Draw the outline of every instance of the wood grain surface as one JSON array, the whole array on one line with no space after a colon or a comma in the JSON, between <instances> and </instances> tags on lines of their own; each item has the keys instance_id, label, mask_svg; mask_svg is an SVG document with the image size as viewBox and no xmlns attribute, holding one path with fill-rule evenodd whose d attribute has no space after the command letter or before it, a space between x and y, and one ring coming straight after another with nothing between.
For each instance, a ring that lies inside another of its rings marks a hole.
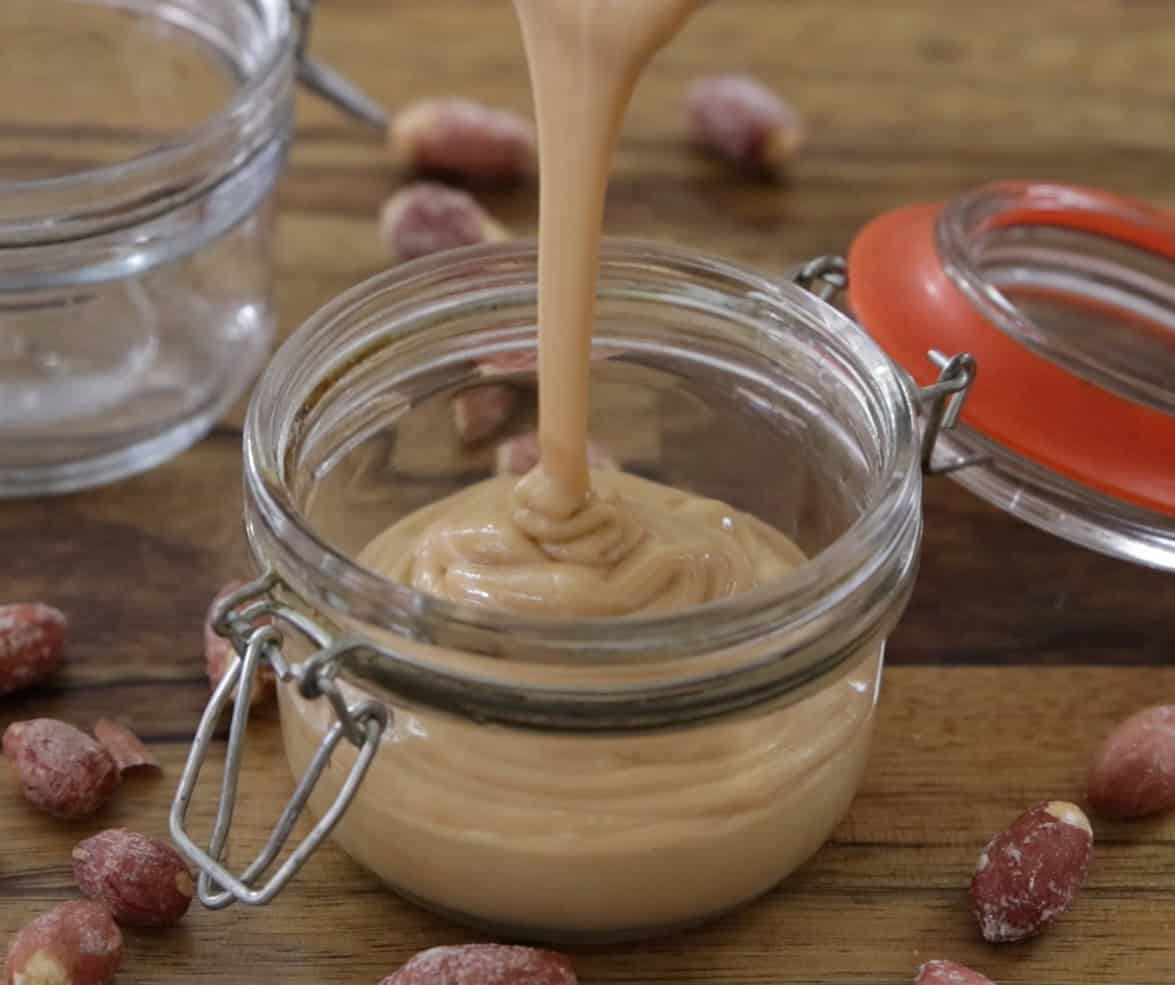
<instances>
[{"instance_id":1,"label":"wood grain surface","mask_svg":"<svg viewBox=\"0 0 1175 985\"><path fill-rule=\"evenodd\" d=\"M1175 580L1062 544L987 507L946 481L935 481L926 492L926 547L918 589L890 647L879 738L868 778L849 816L817 858L768 898L699 932L576 958L585 985L656 982L836 985L908 982L920 961L942 956L972 964L1003 985L1166 985L1175 979L1175 816L1137 824L1097 824L1098 854L1087 890L1056 930L1034 942L996 949L981 944L967 914L964 891L981 844L1029 803L1047 797L1080 798L1088 755L1114 720L1150 702L1175 700ZM810 255L843 250L857 228L879 210L916 199L944 197L995 178L1041 177L1095 184L1175 206L1175 23L1168 0L933 2L929 0L722 0L709 5L654 65L632 106L609 199L608 232L672 240L779 271ZM0 723L44 714L87 725L101 715L123 717L142 733L166 765L163 778L133 778L105 814L77 826L52 821L25 806L6 767L0 809L0 935L6 936L54 902L74 895L68 851L84 834L119 823L160 835L188 740L206 696L199 626L207 600L221 581L248 570L241 526L239 409L211 437L164 468L106 489L63 498L0 504L0 600L47 600L69 611L73 624L67 669L50 685L3 701ZM333 848L322 851L288 892L267 909L192 913L180 930L129 934L123 985L268 982L373 984L421 947L470 939L465 932L397 901ZM393 107L432 93L458 93L527 110L529 99L517 30L507 0L323 0L313 48ZM276 280L284 333L329 298L384 266L373 221L380 202L404 178L385 158L380 139L304 96L295 153L281 188ZM697 73L752 70L787 93L811 121L809 147L783 186L743 180L688 148L680 105L683 88ZM109 158L141 136L124 127L38 128L34 86L0 103L0 132L29 140L31 152L83 163ZM273 720L261 720L250 735L238 858L257 845L291 788ZM477 189L486 205L521 235L535 229L536 188Z\"/></svg>"}]
</instances>

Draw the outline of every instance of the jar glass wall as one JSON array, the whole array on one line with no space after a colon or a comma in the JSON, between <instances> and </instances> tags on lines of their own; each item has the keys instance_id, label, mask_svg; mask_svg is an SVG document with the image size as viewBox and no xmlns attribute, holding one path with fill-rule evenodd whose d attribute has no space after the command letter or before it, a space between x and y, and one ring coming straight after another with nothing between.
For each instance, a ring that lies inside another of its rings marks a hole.
<instances>
[{"instance_id":1,"label":"jar glass wall","mask_svg":"<svg viewBox=\"0 0 1175 985\"><path fill-rule=\"evenodd\" d=\"M921 531L918 442L909 390L887 359L851 321L805 292L713 260L636 243L606 244L594 337L592 435L626 470L748 510L788 535L808 558L775 585L672 615L561 622L477 611L411 591L359 566L353 558L375 534L411 511L490 474L496 443L533 428L533 406L520 411L491 442L463 445L449 415L453 395L486 383L486 367L526 392L533 379L536 256L529 244L479 248L411 264L362 285L321 311L280 350L257 390L246 426L246 515L252 551L278 577L280 597L339 635L366 641L341 661L346 687L385 700L394 716L372 767L335 835L345 850L404 895L453 916L516 937L565 941L647 935L712 917L770 889L822 845L849 806L865 768L886 636L903 610L913 580ZM300 775L332 720L330 707L284 687L281 699L287 754ZM339 747L311 803L320 812L334 798L353 761L353 750Z\"/></svg>"},{"instance_id":2,"label":"jar glass wall","mask_svg":"<svg viewBox=\"0 0 1175 985\"><path fill-rule=\"evenodd\" d=\"M271 297L272 189L284 161L292 125L292 36L285 0L179 0L10 0L0 11L6 53L0 73L7 91L23 93L13 104L18 136L0 147L0 495L31 495L96 485L151 466L193 443L241 395L267 353L274 320Z\"/></svg>"}]
</instances>

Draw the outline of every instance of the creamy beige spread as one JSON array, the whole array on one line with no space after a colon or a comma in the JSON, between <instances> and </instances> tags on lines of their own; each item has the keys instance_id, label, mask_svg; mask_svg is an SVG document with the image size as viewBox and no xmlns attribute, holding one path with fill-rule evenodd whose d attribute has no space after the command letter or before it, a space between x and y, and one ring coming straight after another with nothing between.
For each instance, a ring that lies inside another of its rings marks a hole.
<instances>
[{"instance_id":1,"label":"creamy beige spread","mask_svg":"<svg viewBox=\"0 0 1175 985\"><path fill-rule=\"evenodd\" d=\"M395 889L429 905L490 924L556 935L664 929L710 917L765 893L815 852L846 813L863 775L869 751L880 657L873 651L852 673L798 704L684 730L631 736L560 736L492 727L399 709L356 799L333 837L345 851ZM333 717L325 701L305 702L292 687L281 689L283 731L292 769L300 776ZM354 750L343 742L311 802L318 813L330 805L354 760Z\"/></svg>"},{"instance_id":2,"label":"creamy beige spread","mask_svg":"<svg viewBox=\"0 0 1175 985\"><path fill-rule=\"evenodd\" d=\"M405 518L372 541L359 557L362 564L425 592L480 607L562 617L599 617L684 608L735 594L774 580L801 558L797 549L782 535L755 518L718 502L615 471L597 471L591 475L591 492L581 507L562 517L534 498L544 478L537 472L521 479L505 475L487 480Z\"/></svg>"},{"instance_id":3,"label":"creamy beige spread","mask_svg":"<svg viewBox=\"0 0 1175 985\"><path fill-rule=\"evenodd\" d=\"M676 731L607 737L549 735L490 727L400 708L369 773L336 836L347 851L396 888L429 904L490 923L553 933L600 932L666 927L713 915L767 890L819 847L849 805L865 765L881 655L873 648L850 674L799 703ZM540 138L539 331L539 466L521 479L500 475L409 515L374 538L360 554L363 565L430 594L478 607L562 618L620 616L680 609L739 594L776 580L803 558L789 539L755 518L716 502L616 471L589 471L587 451L589 359L606 175L624 110L645 61L675 33L701 0L515 0L530 63ZM330 708L283 690L283 726L291 764L301 773L330 722ZM329 803L354 759L353 749L340 747L314 798L318 811ZM599 685L608 687L608 668L600 667Z\"/></svg>"}]
</instances>

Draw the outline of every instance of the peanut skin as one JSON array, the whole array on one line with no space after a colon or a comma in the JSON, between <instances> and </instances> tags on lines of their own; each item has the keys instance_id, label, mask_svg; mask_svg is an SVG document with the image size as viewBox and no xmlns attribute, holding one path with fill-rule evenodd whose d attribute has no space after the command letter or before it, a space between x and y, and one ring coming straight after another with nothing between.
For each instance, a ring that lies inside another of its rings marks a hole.
<instances>
[{"instance_id":1,"label":"peanut skin","mask_svg":"<svg viewBox=\"0 0 1175 985\"><path fill-rule=\"evenodd\" d=\"M724 75L700 79L691 86L687 98L687 106L693 138L697 143L738 166L753 171L780 172L798 151L803 139L802 122L797 112L768 87L748 75Z\"/></svg>"},{"instance_id":2,"label":"peanut skin","mask_svg":"<svg viewBox=\"0 0 1175 985\"><path fill-rule=\"evenodd\" d=\"M526 473L539 464L540 452L537 433L529 432L505 440L496 448L495 463L496 473L521 475ZM619 467L607 450L589 439L588 446L588 466L593 469L615 469Z\"/></svg>"},{"instance_id":3,"label":"peanut skin","mask_svg":"<svg viewBox=\"0 0 1175 985\"><path fill-rule=\"evenodd\" d=\"M1052 925L1070 907L1085 880L1093 855L1093 833L1088 819L1076 805L1061 800L1040 803L1019 816L1009 828L993 837L981 852L970 888L972 912L984 939L990 943L1008 943L1032 937Z\"/></svg>"},{"instance_id":4,"label":"peanut skin","mask_svg":"<svg viewBox=\"0 0 1175 985\"><path fill-rule=\"evenodd\" d=\"M1175 704L1144 709L1122 722L1107 738L1094 759L1088 779L1088 801L1095 811L1103 817L1122 820L1152 815L1175 808Z\"/></svg>"},{"instance_id":5,"label":"peanut skin","mask_svg":"<svg viewBox=\"0 0 1175 985\"><path fill-rule=\"evenodd\" d=\"M57 671L64 661L64 643L68 623L64 614L58 609L39 603L21 603L0 606L0 695L12 693L36 684Z\"/></svg>"},{"instance_id":6,"label":"peanut skin","mask_svg":"<svg viewBox=\"0 0 1175 985\"><path fill-rule=\"evenodd\" d=\"M577 978L569 957L556 952L525 947L493 944L469 944L460 946L438 947L418 953L397 971L383 980L381 985L576 985Z\"/></svg>"},{"instance_id":7,"label":"peanut skin","mask_svg":"<svg viewBox=\"0 0 1175 985\"><path fill-rule=\"evenodd\" d=\"M529 122L511 112L492 108L465 99L443 98L426 100L410 105L394 117L389 130L389 141L394 157L418 172L451 174L482 181L513 181L533 172L536 150L534 127Z\"/></svg>"},{"instance_id":8,"label":"peanut skin","mask_svg":"<svg viewBox=\"0 0 1175 985\"><path fill-rule=\"evenodd\" d=\"M122 936L109 911L103 903L86 900L64 903L35 919L18 932L9 945L5 967L7 985L107 985L117 972L122 960Z\"/></svg>"},{"instance_id":9,"label":"peanut skin","mask_svg":"<svg viewBox=\"0 0 1175 985\"><path fill-rule=\"evenodd\" d=\"M59 818L76 819L93 814L108 801L120 784L120 774L114 760L106 749L85 733L66 723L51 719L36 719L11 724L3 735L3 750L16 766L26 799L35 806Z\"/></svg>"},{"instance_id":10,"label":"peanut skin","mask_svg":"<svg viewBox=\"0 0 1175 985\"><path fill-rule=\"evenodd\" d=\"M139 769L160 770L159 763L130 728L122 723L109 719L99 719L95 724L93 730L95 738L104 747L114 760L121 775Z\"/></svg>"},{"instance_id":11,"label":"peanut skin","mask_svg":"<svg viewBox=\"0 0 1175 985\"><path fill-rule=\"evenodd\" d=\"M193 879L186 863L169 843L124 829L110 829L78 843L72 855L75 879L84 896L104 901L118 923L129 926L164 927L178 923L188 910L193 894Z\"/></svg>"},{"instance_id":12,"label":"peanut skin","mask_svg":"<svg viewBox=\"0 0 1175 985\"><path fill-rule=\"evenodd\" d=\"M932 960L923 964L918 970L913 985L995 985L991 980L972 969L952 961L942 960Z\"/></svg>"},{"instance_id":13,"label":"peanut skin","mask_svg":"<svg viewBox=\"0 0 1175 985\"><path fill-rule=\"evenodd\" d=\"M485 440L497 433L505 426L513 414L518 402L518 390L507 384L487 384L465 390L452 398L451 407L455 431L464 444L474 444Z\"/></svg>"},{"instance_id":14,"label":"peanut skin","mask_svg":"<svg viewBox=\"0 0 1175 985\"><path fill-rule=\"evenodd\" d=\"M486 213L473 197L465 192L432 182L417 182L403 188L385 202L380 214L379 235L393 262L401 262L460 247L508 239L508 232Z\"/></svg>"}]
</instances>

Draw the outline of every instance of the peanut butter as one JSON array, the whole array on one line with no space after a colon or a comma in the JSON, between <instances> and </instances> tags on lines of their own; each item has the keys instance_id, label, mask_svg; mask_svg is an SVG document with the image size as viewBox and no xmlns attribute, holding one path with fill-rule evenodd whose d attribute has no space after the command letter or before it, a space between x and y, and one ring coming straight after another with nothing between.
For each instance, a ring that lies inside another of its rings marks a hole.
<instances>
[{"instance_id":1,"label":"peanut butter","mask_svg":"<svg viewBox=\"0 0 1175 985\"><path fill-rule=\"evenodd\" d=\"M540 936L658 930L712 916L766 891L815 851L847 810L866 762L881 656L875 647L863 652L853 671L795 705L766 708L681 730L610 736L561 735L490 727L423 710L398 709L379 754L335 837L347 851L399 891L447 912ZM778 580L804 557L782 533L732 507L617 471L588 467L589 360L606 176L624 110L644 63L677 31L701 0L515 0L530 64L538 120L541 182L539 253L539 464L528 475L489 479L406 517L375 537L360 554L361 564L421 591L478 608L557 618L630 616L679 610L746 592ZM282 692L284 733L291 765L302 772L330 721L330 708ZM320 811L338 789L355 754L340 748L312 802ZM578 667L579 680L606 690L616 667ZM407 653L424 644L389 638L388 645ZM763 641L764 660L780 644Z\"/></svg>"},{"instance_id":2,"label":"peanut butter","mask_svg":"<svg viewBox=\"0 0 1175 985\"><path fill-rule=\"evenodd\" d=\"M796 705L688 729L629 736L557 736L488 727L473 722L399 709L356 799L333 836L346 852L399 892L458 917L535 936L653 932L709 918L765 893L815 852L846 813L864 772L870 745L880 657L874 650L849 675ZM333 718L325 702L303 700L292 687L281 690L283 732L291 767L300 776ZM337 793L355 756L345 743L337 752L311 803L320 813Z\"/></svg>"},{"instance_id":3,"label":"peanut butter","mask_svg":"<svg viewBox=\"0 0 1175 985\"><path fill-rule=\"evenodd\" d=\"M620 472L602 470L591 473L591 491L585 504L570 515L554 514L541 499L546 477L538 470L520 480L504 475L478 484L407 517L373 540L360 555L359 562L424 592L480 607L567 618L613 616L684 608L740 593L776 579L802 558L798 550L784 536L753 517L722 504Z\"/></svg>"}]
</instances>

